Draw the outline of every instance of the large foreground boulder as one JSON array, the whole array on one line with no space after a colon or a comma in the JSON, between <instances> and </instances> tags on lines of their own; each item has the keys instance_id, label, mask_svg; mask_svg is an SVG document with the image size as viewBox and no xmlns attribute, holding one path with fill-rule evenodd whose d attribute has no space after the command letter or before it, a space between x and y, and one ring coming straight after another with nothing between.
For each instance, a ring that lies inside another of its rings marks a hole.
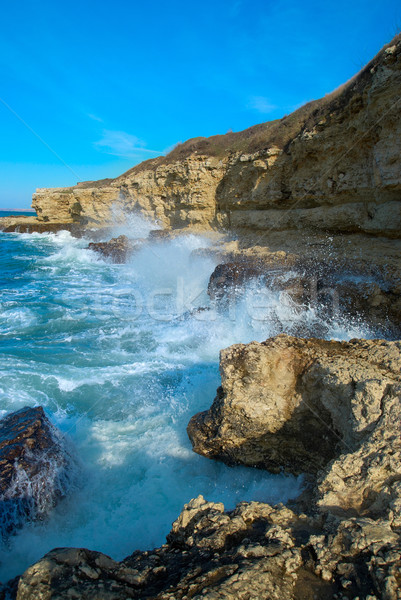
<instances>
[{"instance_id":1,"label":"large foreground boulder","mask_svg":"<svg viewBox=\"0 0 401 600\"><path fill-rule=\"evenodd\" d=\"M307 340L281 335L261 343L239 344L222 351L220 364L222 384L210 410L195 415L189 423L188 432L195 451L205 456L222 460L226 463L260 467L275 472L283 470L296 474L304 473L319 474L320 505L332 510L368 514L382 512L385 504L388 508L398 494L395 490L401 477L401 343L379 340L355 340L340 342L313 339Z\"/></svg>"},{"instance_id":2,"label":"large foreground boulder","mask_svg":"<svg viewBox=\"0 0 401 600\"><path fill-rule=\"evenodd\" d=\"M76 463L68 444L60 432L51 424L41 407L32 408L26 407L19 411L11 414L0 420L0 535L4 538L28 521L45 518L54 506L67 492L76 479Z\"/></svg>"}]
</instances>

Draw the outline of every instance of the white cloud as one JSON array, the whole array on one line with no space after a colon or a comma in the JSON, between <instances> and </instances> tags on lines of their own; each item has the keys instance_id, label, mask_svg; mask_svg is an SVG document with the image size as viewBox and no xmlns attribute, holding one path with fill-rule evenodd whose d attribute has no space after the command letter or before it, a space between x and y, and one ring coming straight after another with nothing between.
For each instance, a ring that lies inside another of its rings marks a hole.
<instances>
[{"instance_id":1,"label":"white cloud","mask_svg":"<svg viewBox=\"0 0 401 600\"><path fill-rule=\"evenodd\" d=\"M103 119L94 114L90 113L87 113L87 116L92 120L103 123Z\"/></svg>"},{"instance_id":2,"label":"white cloud","mask_svg":"<svg viewBox=\"0 0 401 600\"><path fill-rule=\"evenodd\" d=\"M94 144L95 148L102 152L116 156L127 158L134 158L143 154L143 153L156 154L162 154L162 152L146 148L145 143L137 137L123 131L103 130L102 138Z\"/></svg>"},{"instance_id":3,"label":"white cloud","mask_svg":"<svg viewBox=\"0 0 401 600\"><path fill-rule=\"evenodd\" d=\"M248 108L249 108L263 114L267 114L273 112L277 107L271 104L267 98L262 96L254 96L249 99Z\"/></svg>"}]
</instances>

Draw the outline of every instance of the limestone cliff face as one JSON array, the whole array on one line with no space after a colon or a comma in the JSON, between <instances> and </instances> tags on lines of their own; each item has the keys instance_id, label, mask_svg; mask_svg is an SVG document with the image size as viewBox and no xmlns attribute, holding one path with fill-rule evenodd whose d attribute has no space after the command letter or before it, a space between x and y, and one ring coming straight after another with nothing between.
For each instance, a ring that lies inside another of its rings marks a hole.
<instances>
[{"instance_id":1,"label":"limestone cliff face","mask_svg":"<svg viewBox=\"0 0 401 600\"><path fill-rule=\"evenodd\" d=\"M397 36L355 77L339 89L322 99L312 102L281 120L255 126L243 132L192 140L181 145L167 156L145 162L114 180L83 183L71 188L40 189L33 195L33 205L41 221L78 222L97 226L113 221L116 204L128 210L138 210L148 217L159 221L164 227L205 229L220 228L263 232L300 229L317 231L358 232L399 237L401 228L401 124L400 116L401 68L401 37Z\"/></svg>"},{"instance_id":2,"label":"limestone cliff face","mask_svg":"<svg viewBox=\"0 0 401 600\"><path fill-rule=\"evenodd\" d=\"M253 155L242 155L232 161L218 189L217 202L220 215L225 214L229 225L233 228L260 230L312 229L340 232L361 232L398 236L401 222L401 122L400 118L401 64L401 43L399 39L387 48L342 90L329 96L325 104L317 108L308 122L301 124L299 132L285 148L268 148Z\"/></svg>"},{"instance_id":3,"label":"limestone cliff face","mask_svg":"<svg viewBox=\"0 0 401 600\"><path fill-rule=\"evenodd\" d=\"M89 183L70 188L40 189L34 194L32 206L37 212L39 220L54 221L79 222L91 225L106 225L118 219L122 210L139 211L146 217L168 227L190 227L204 229L209 229L215 221L215 205L216 190L225 170L224 162L216 157L199 156L194 155L178 162L155 167L144 168L136 172L126 174L104 186Z\"/></svg>"}]
</instances>

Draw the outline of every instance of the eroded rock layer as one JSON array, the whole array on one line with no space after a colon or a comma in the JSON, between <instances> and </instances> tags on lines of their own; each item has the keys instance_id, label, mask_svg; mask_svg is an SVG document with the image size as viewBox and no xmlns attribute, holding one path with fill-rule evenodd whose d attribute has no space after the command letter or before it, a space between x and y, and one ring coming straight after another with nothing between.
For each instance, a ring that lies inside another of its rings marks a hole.
<instances>
[{"instance_id":1,"label":"eroded rock layer","mask_svg":"<svg viewBox=\"0 0 401 600\"><path fill-rule=\"evenodd\" d=\"M333 93L320 100L312 102L280 120L255 126L243 132L192 140L180 145L167 156L144 162L116 179L82 183L70 188L39 189L33 196L33 205L40 221L105 225L116 219L120 210L138 210L151 219L157 219L164 227L208 229L214 227L267 234L272 231L306 230L373 234L399 238L401 227L401 125L399 105L401 85L401 39L398 35L356 76Z\"/></svg>"}]
</instances>

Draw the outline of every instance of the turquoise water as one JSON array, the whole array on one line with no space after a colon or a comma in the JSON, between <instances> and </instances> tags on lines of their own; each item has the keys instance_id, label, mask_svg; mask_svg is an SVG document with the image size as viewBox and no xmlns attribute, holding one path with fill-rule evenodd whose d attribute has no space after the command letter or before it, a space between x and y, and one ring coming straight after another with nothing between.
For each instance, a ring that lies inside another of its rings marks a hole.
<instances>
[{"instance_id":1,"label":"turquoise water","mask_svg":"<svg viewBox=\"0 0 401 600\"><path fill-rule=\"evenodd\" d=\"M8 211L0 209L0 217L15 216L36 216L36 212L27 210L28 211L18 211L12 210Z\"/></svg>"},{"instance_id":2,"label":"turquoise water","mask_svg":"<svg viewBox=\"0 0 401 600\"><path fill-rule=\"evenodd\" d=\"M299 492L299 479L243 468L230 468L194 454L185 431L191 415L210 406L220 381L218 367L219 350L233 343L265 339L279 331L291 329L292 321L317 319L313 311L287 304L273 292L264 300L275 319L263 319L241 303L228 314L193 310L208 305L207 281L216 263L193 252L210 244L207 239L192 235L144 247L125 265L112 265L85 248L89 242L64 232L56 234L0 234L0 416L27 406L42 405L54 423L72 440L81 464L80 486L55 509L48 521L25 526L0 552L0 580L6 581L55 547L69 546L90 547L120 559L136 550L160 546L184 503L201 493L209 500L223 501L229 509L241 500L285 501ZM328 336L347 338L363 335L363 330L333 322ZM152 226L138 219L132 221L127 231L131 237L143 238Z\"/></svg>"}]
</instances>

